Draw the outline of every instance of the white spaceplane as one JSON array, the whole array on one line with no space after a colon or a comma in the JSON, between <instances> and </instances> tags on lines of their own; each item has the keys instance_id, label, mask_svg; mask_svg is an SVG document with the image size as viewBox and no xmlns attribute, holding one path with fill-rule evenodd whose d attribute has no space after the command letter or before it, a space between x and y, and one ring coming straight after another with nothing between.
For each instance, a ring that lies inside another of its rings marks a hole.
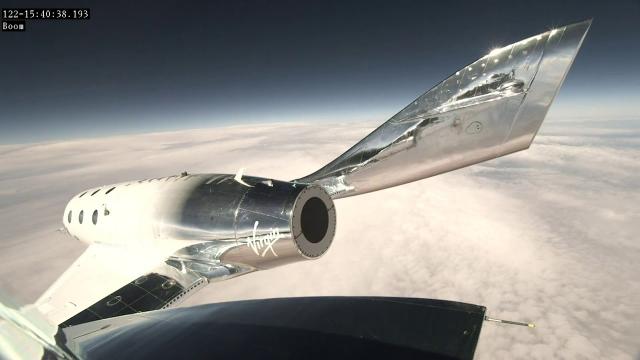
<instances>
[{"instance_id":1,"label":"white spaceplane","mask_svg":"<svg viewBox=\"0 0 640 360\"><path fill-rule=\"evenodd\" d=\"M242 169L236 174L169 174L165 177L145 179L101 186L82 191L69 201L62 215L64 227L70 236L90 246L37 301L35 307L51 323L63 329L84 329L82 334L89 333L88 325L115 318L136 314L172 307L210 283L299 261L317 259L327 252L334 238L337 220L334 200L412 182L522 150L530 146L570 68L590 25L591 20L557 28L492 51L474 62L460 69L419 97L336 159L310 175L288 181L244 175ZM67 339L82 338L73 330L66 333ZM92 331L102 329L94 325Z\"/></svg>"}]
</instances>

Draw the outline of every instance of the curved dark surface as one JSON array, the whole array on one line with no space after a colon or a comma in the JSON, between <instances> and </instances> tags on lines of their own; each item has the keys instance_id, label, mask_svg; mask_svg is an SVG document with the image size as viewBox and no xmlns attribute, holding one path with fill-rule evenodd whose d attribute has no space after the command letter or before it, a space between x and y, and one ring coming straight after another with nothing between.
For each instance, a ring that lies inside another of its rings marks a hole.
<instances>
[{"instance_id":1,"label":"curved dark surface","mask_svg":"<svg viewBox=\"0 0 640 360\"><path fill-rule=\"evenodd\" d=\"M63 330L69 349L82 358L93 359L132 358L140 359L171 358L306 359L349 358L376 358L399 359L429 358L442 359L472 359L475 351L485 312L484 306L447 301L423 299L372 297L309 297L240 301L148 312L101 320L69 327Z\"/></svg>"},{"instance_id":2,"label":"curved dark surface","mask_svg":"<svg viewBox=\"0 0 640 360\"><path fill-rule=\"evenodd\" d=\"M323 239L327 232L329 224L329 216L327 212L328 210L323 201L316 197L311 197L304 205L301 214L301 220L302 232L307 240L313 243L318 243Z\"/></svg>"}]
</instances>

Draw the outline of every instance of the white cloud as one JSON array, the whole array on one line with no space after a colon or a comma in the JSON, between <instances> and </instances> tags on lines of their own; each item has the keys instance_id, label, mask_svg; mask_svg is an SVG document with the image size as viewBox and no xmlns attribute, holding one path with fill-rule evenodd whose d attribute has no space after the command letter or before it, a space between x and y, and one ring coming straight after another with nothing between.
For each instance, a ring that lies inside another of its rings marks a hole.
<instances>
[{"instance_id":1,"label":"white cloud","mask_svg":"<svg viewBox=\"0 0 640 360\"><path fill-rule=\"evenodd\" d=\"M584 123L548 122L530 150L437 177L378 192L336 201L339 228L332 249L320 260L296 264L214 284L187 300L185 305L248 298L317 295L373 295L442 298L486 305L494 317L537 322L536 329L485 323L477 352L478 358L630 358L640 353L640 241L640 165L640 135L637 127L591 126ZM67 199L84 188L131 179L163 176L183 171L232 173L244 166L249 174L286 180L305 175L329 161L371 130L371 124L324 126L296 124L280 124L186 131L36 145L0 146L0 219L3 232L0 244L0 286L26 301L32 301L81 253L83 245L56 232Z\"/></svg>"}]
</instances>

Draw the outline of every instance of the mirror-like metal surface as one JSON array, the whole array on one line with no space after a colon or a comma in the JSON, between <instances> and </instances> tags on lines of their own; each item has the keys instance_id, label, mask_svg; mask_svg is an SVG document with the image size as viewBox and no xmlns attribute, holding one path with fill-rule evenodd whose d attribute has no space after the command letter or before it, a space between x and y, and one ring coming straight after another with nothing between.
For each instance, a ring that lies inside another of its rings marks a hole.
<instances>
[{"instance_id":1,"label":"mirror-like metal surface","mask_svg":"<svg viewBox=\"0 0 640 360\"><path fill-rule=\"evenodd\" d=\"M114 185L112 193L87 198L75 197L69 203L65 212L83 209L103 217L94 224L76 222L65 217L68 232L91 246L74 265L80 268L89 263L92 269L108 274L108 279L87 279L82 272L75 272L57 285L58 291L86 280L91 282L82 293L61 297L44 293L41 310L62 327L132 313L173 307L210 282L228 279L254 271L320 257L329 249L335 233L336 215L332 199L321 187L254 177L213 174L184 175Z\"/></svg>"},{"instance_id":2,"label":"mirror-like metal surface","mask_svg":"<svg viewBox=\"0 0 640 360\"><path fill-rule=\"evenodd\" d=\"M210 184L208 181L193 188L177 214L170 216L159 215L166 229L170 229L167 236L174 239L197 240L207 240L200 243L183 248L173 255L176 259L206 263L220 263L264 269L296 261L320 257L329 248L335 232L335 210L331 197L320 187L246 176L240 183L231 176L226 176ZM308 240L301 222L304 206L310 201L318 200L325 206L314 216L328 218L321 239Z\"/></svg>"},{"instance_id":3,"label":"mirror-like metal surface","mask_svg":"<svg viewBox=\"0 0 640 360\"><path fill-rule=\"evenodd\" d=\"M313 174L294 181L301 183L313 183L323 187L335 198L357 195L425 178L528 148L539 128L573 61L590 26L591 19L552 30L495 50L457 72L418 98L346 152Z\"/></svg>"}]
</instances>

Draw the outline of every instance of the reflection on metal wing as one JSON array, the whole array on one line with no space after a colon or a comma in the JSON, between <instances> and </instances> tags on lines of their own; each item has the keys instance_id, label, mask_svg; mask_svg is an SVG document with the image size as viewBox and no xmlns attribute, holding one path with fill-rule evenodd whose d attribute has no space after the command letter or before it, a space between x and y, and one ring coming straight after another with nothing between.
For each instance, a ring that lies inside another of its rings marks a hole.
<instances>
[{"instance_id":1,"label":"reflection on metal wing","mask_svg":"<svg viewBox=\"0 0 640 360\"><path fill-rule=\"evenodd\" d=\"M294 181L302 183L315 183L325 188L333 198L346 197L387 188L432 176L528 148L536 134L580 47L592 20L588 20L552 30L494 50L473 63L461 69L422 95L342 155L314 173Z\"/></svg>"}]
</instances>

